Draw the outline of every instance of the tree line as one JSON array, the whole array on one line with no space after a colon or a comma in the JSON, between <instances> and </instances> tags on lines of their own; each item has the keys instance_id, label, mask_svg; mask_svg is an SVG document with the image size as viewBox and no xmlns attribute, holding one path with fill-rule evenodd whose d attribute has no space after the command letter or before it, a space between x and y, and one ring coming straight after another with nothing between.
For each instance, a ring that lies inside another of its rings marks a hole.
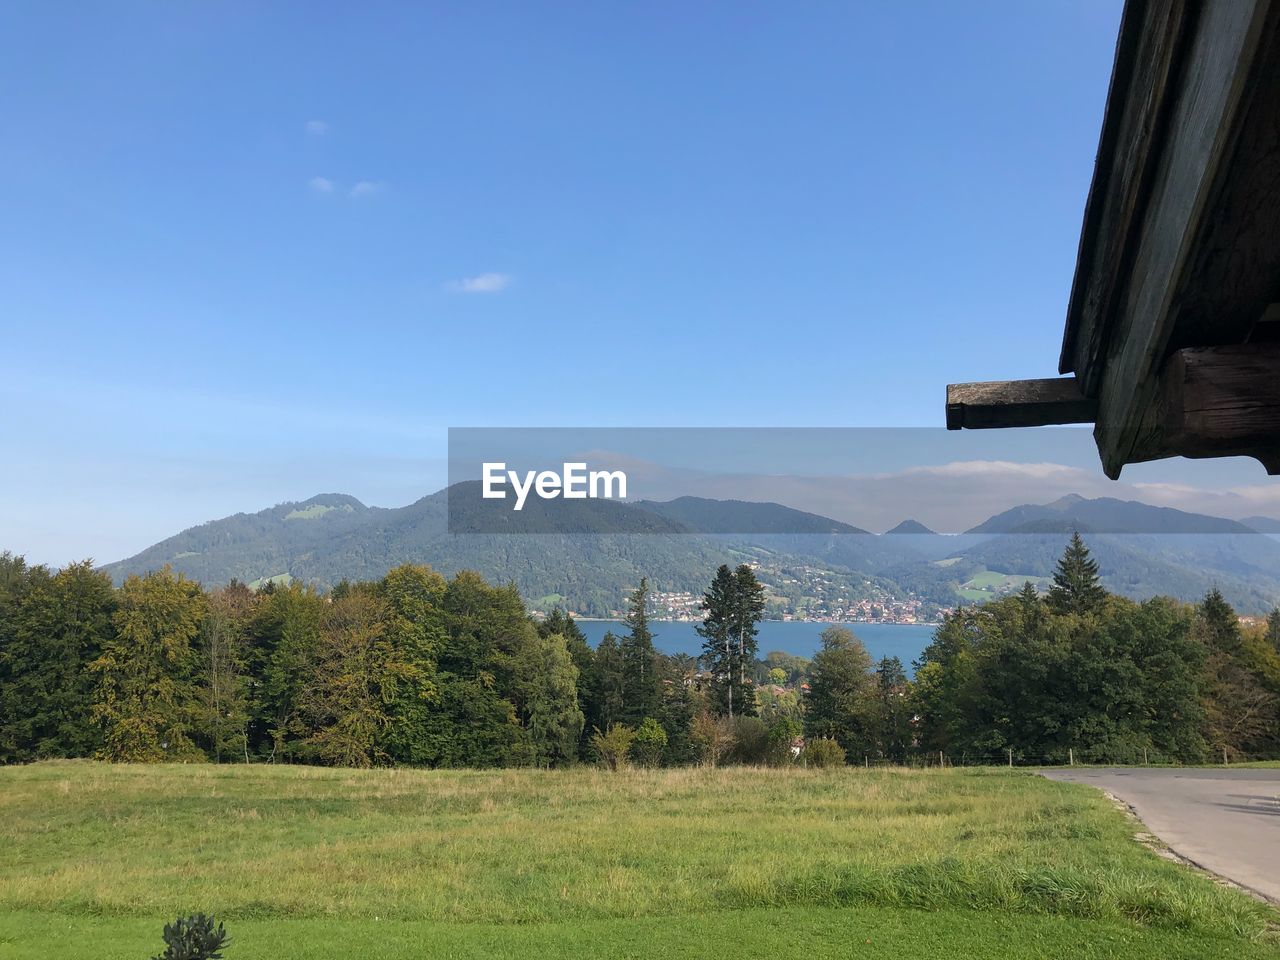
<instances>
[{"instance_id":1,"label":"tree line","mask_svg":"<svg viewBox=\"0 0 1280 960\"><path fill-rule=\"evenodd\" d=\"M848 628L829 627L813 659L757 651L765 594L750 565L718 568L703 597L702 656L665 655L654 647L645 580L629 595L624 626L592 648L571 616L557 610L543 620L531 619L515 586L493 586L471 571L447 579L424 566L398 566L379 580L340 584L327 594L297 583L252 589L236 582L212 591L167 570L128 578L119 588L87 561L55 571L0 554L0 763L75 756L122 761L292 762L343 765L479 766L605 764L909 762L942 754L956 760L1052 762L1072 758L1110 762L1275 756L1280 749L1280 612L1262 628L1245 628L1216 590L1194 607L1161 597L1140 604L1105 592L1084 543L1076 536L1059 562L1053 588L1043 597L1029 584L1016 595L959 610L945 619L910 676L897 657L875 661Z\"/></svg>"}]
</instances>

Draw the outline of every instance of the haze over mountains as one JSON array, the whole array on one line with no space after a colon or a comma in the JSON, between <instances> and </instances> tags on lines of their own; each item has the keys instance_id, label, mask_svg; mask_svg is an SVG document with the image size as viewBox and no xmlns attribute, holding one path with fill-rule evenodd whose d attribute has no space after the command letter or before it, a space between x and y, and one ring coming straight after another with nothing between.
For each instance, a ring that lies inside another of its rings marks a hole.
<instances>
[{"instance_id":1,"label":"haze over mountains","mask_svg":"<svg viewBox=\"0 0 1280 960\"><path fill-rule=\"evenodd\" d=\"M606 616L620 607L623 594L645 575L659 591L700 593L719 563L755 562L772 595L803 604L802 593L818 591L827 598L916 597L938 607L993 596L1023 580L1048 578L1071 530L1080 530L1097 558L1108 589L1139 598L1163 593L1194 601L1215 584L1243 612L1267 611L1280 600L1280 543L1267 533L1280 532L1280 522L1262 517L1247 523L1109 498L1064 497L1049 504L1015 506L958 535L940 535L909 519L879 537L846 523L772 503L683 497L668 501L535 501L502 532L454 534L471 499L458 495L450 518L448 489L399 508L368 507L352 496L331 494L213 521L184 531L106 569L117 579L167 566L209 585L287 577L328 587L344 579L375 578L400 562L428 563L445 574L474 568L492 580L515 582L534 609L558 604L589 615Z\"/></svg>"}]
</instances>

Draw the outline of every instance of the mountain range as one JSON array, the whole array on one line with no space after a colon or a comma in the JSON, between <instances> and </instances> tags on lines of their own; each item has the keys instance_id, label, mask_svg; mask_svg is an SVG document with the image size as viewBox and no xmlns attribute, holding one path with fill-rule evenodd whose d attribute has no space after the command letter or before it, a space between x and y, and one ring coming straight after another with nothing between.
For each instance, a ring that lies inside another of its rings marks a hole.
<instances>
[{"instance_id":1,"label":"mountain range","mask_svg":"<svg viewBox=\"0 0 1280 960\"><path fill-rule=\"evenodd\" d=\"M669 501L529 501L530 510L495 528L493 516L467 513L478 501L469 485L456 485L399 508L369 507L347 494L326 494L248 514L238 514L185 530L133 556L104 567L116 580L168 566L210 586L238 580L296 579L328 587L344 579L374 579L401 562L428 563L445 574L474 568L493 581L514 581L535 610L558 604L587 615L610 616L643 575L659 591L701 593L719 563L754 563L777 612L812 613L861 598L918 598L934 608L996 595L1023 582L1047 579L1070 531L1081 531L1098 561L1107 588L1138 599L1162 593L1193 601L1216 585L1241 612L1262 613L1280 602L1280 543L1269 534L1280 531L1280 522L1262 517L1236 521L1110 498L1065 497L1048 504L1015 506L958 535L937 534L916 520L905 520L883 535L778 504L682 497ZM451 534L452 527L496 532Z\"/></svg>"}]
</instances>

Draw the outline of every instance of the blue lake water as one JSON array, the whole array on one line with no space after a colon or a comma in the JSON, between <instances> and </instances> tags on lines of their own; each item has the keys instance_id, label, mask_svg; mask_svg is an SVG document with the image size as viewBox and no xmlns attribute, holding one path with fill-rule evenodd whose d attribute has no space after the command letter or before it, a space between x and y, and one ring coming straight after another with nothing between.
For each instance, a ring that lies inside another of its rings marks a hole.
<instances>
[{"instance_id":1,"label":"blue lake water","mask_svg":"<svg viewBox=\"0 0 1280 960\"><path fill-rule=\"evenodd\" d=\"M859 623L834 624L823 622L764 621L759 624L758 649L761 657L773 650L810 658L820 649L819 634L829 626L845 626L854 632L875 659L896 655L908 669L932 639L934 625ZM650 625L657 649L669 654L681 653L696 656L701 652L702 641L695 631L696 623L651 620ZM624 625L616 621L576 620L592 647L597 645L607 630L619 635L627 631Z\"/></svg>"}]
</instances>

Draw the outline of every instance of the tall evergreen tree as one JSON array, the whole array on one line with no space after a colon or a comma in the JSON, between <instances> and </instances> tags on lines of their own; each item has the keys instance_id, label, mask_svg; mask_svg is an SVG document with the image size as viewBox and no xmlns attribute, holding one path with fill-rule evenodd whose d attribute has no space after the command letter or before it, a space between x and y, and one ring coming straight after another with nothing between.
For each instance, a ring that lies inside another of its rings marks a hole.
<instances>
[{"instance_id":1,"label":"tall evergreen tree","mask_svg":"<svg viewBox=\"0 0 1280 960\"><path fill-rule=\"evenodd\" d=\"M736 680L740 691L740 711L742 715L756 715L757 709L753 678L757 654L757 626L763 615L765 605L763 585L757 579L750 565L741 563L735 571L733 585L732 622L737 658Z\"/></svg>"},{"instance_id":2,"label":"tall evergreen tree","mask_svg":"<svg viewBox=\"0 0 1280 960\"><path fill-rule=\"evenodd\" d=\"M703 641L703 652L699 660L712 676L712 700L717 713L733 718L735 711L735 697L734 614L737 580L728 565L720 565L701 603L704 614L703 622L695 629ZM737 706L741 707L741 698L739 693Z\"/></svg>"},{"instance_id":3,"label":"tall evergreen tree","mask_svg":"<svg viewBox=\"0 0 1280 960\"><path fill-rule=\"evenodd\" d=\"M876 751L883 758L897 760L905 759L911 741L910 716L907 699L908 679L903 665L897 656L882 658L875 669L875 713L872 719L872 733Z\"/></svg>"},{"instance_id":4,"label":"tall evergreen tree","mask_svg":"<svg viewBox=\"0 0 1280 960\"><path fill-rule=\"evenodd\" d=\"M628 598L628 609L624 622L628 629L620 641L623 664L623 683L624 705L621 720L627 725L636 726L646 717L655 716L660 702L658 677L655 662L656 653L648 624L647 607L649 593L647 579L642 577L639 586Z\"/></svg>"},{"instance_id":5,"label":"tall evergreen tree","mask_svg":"<svg viewBox=\"0 0 1280 960\"><path fill-rule=\"evenodd\" d=\"M625 710L625 692L623 655L617 637L610 631L606 631L595 653L592 689L593 714L589 717L590 729L606 732L613 726L622 722Z\"/></svg>"},{"instance_id":6,"label":"tall evergreen tree","mask_svg":"<svg viewBox=\"0 0 1280 960\"><path fill-rule=\"evenodd\" d=\"M1227 602L1217 587L1213 587L1196 608L1197 625L1202 639L1211 650L1224 652L1232 656L1240 650L1242 638L1238 616L1233 608Z\"/></svg>"},{"instance_id":7,"label":"tall evergreen tree","mask_svg":"<svg viewBox=\"0 0 1280 960\"><path fill-rule=\"evenodd\" d=\"M1092 558L1080 535L1076 531L1058 562L1053 579L1054 583L1048 594L1048 604L1058 613L1085 614L1095 612L1108 596L1100 583L1098 564Z\"/></svg>"}]
</instances>

